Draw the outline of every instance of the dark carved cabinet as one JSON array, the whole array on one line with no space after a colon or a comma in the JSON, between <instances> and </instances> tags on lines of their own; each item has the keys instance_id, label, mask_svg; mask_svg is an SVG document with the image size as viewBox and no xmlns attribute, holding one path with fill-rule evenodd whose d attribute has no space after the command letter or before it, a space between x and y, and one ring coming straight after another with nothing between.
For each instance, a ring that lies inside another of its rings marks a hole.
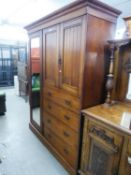
<instances>
[{"instance_id":1,"label":"dark carved cabinet","mask_svg":"<svg viewBox=\"0 0 131 175\"><path fill-rule=\"evenodd\" d=\"M91 175L100 175L98 174L105 175L116 175L118 172L118 166L120 158L121 147L122 143L122 137L115 133L107 129L107 127L96 122L92 122L91 120L86 121L88 120L86 118L85 125L84 136L83 141L84 139L83 152L82 150L83 157L82 170L88 174Z\"/></svg>"},{"instance_id":2,"label":"dark carved cabinet","mask_svg":"<svg viewBox=\"0 0 131 175\"><path fill-rule=\"evenodd\" d=\"M127 123L128 117L131 117L131 111L129 106L124 104L117 104L111 107L106 107L102 104L85 110L83 110L83 117L85 118L84 127L84 131L82 145L81 164L79 172L80 175L130 175L131 173L131 165L130 158L131 149L130 145L131 139L131 132L129 127L124 124Z\"/></svg>"},{"instance_id":3,"label":"dark carved cabinet","mask_svg":"<svg viewBox=\"0 0 131 175\"><path fill-rule=\"evenodd\" d=\"M104 47L108 38L113 38L116 24L116 19L121 12L98 1L82 0L73 3L41 19L26 27L30 37L37 32L41 32L42 41L41 58L41 66L40 73L42 77L40 84L41 84L41 121L40 125L42 130L38 130L31 120L30 123L30 127L33 131L43 142L48 148L63 165L68 170L70 174L76 174L78 169L79 159L80 142L82 125L81 124L81 109L102 103L104 94L101 92L104 86L105 68L106 61L104 57Z\"/></svg>"}]
</instances>

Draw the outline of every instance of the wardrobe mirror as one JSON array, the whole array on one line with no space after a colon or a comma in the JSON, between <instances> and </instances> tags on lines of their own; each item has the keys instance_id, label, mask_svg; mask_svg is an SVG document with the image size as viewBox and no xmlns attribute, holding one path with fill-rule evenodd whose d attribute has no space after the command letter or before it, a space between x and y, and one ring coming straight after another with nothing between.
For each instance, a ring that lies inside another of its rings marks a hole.
<instances>
[{"instance_id":1,"label":"wardrobe mirror","mask_svg":"<svg viewBox=\"0 0 131 175\"><path fill-rule=\"evenodd\" d=\"M31 56L31 105L32 121L37 125L40 127L40 39L39 37L35 37L31 39L31 52L30 50Z\"/></svg>"}]
</instances>

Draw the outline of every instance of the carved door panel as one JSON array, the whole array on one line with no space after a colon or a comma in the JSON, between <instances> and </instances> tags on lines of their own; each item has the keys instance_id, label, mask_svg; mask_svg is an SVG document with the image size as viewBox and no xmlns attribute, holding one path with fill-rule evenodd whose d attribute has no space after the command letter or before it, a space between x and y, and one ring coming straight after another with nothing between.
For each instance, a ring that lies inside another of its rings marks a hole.
<instances>
[{"instance_id":1,"label":"carved door panel","mask_svg":"<svg viewBox=\"0 0 131 175\"><path fill-rule=\"evenodd\" d=\"M89 128L85 129L84 130L84 136L83 138L84 142L83 146L82 151L81 172L82 172L86 175L118 175L119 165L121 148L122 142L122 138L116 135L115 137L113 132L111 135L110 132L110 131L104 129L96 125L96 126L91 124L91 126L89 123ZM87 126L87 120L85 125Z\"/></svg>"},{"instance_id":2,"label":"carved door panel","mask_svg":"<svg viewBox=\"0 0 131 175\"><path fill-rule=\"evenodd\" d=\"M94 175L114 175L112 174L116 175L117 174L117 170L114 170L114 173L112 173L113 162L114 158L114 154L116 153L115 150L112 150L105 147L100 143L92 137L91 141L91 145L90 154L89 163L87 167L87 172L88 170L89 174Z\"/></svg>"},{"instance_id":3,"label":"carved door panel","mask_svg":"<svg viewBox=\"0 0 131 175\"><path fill-rule=\"evenodd\" d=\"M43 30L43 61L44 59L43 64L44 68L43 72L44 80L45 85L58 86L58 66L59 50L59 32L59 25L51 27Z\"/></svg>"},{"instance_id":4,"label":"carved door panel","mask_svg":"<svg viewBox=\"0 0 131 175\"><path fill-rule=\"evenodd\" d=\"M85 28L84 17L80 17L72 21L68 21L62 24L61 25L61 39L60 43L61 49L62 67L62 70L58 73L60 73L60 76L61 88L77 96L81 95L80 94L80 90L81 86L83 66L84 52L85 33Z\"/></svg>"}]
</instances>

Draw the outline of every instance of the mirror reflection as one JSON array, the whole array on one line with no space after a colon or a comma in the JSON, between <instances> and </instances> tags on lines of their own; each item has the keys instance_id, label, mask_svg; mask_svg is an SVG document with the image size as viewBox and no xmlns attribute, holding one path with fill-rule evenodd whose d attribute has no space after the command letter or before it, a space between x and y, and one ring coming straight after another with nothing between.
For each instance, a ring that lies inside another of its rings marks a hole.
<instances>
[{"instance_id":1,"label":"mirror reflection","mask_svg":"<svg viewBox=\"0 0 131 175\"><path fill-rule=\"evenodd\" d=\"M131 100L131 73L129 73L129 78L128 85L128 89L126 98L130 100Z\"/></svg>"},{"instance_id":2,"label":"mirror reflection","mask_svg":"<svg viewBox=\"0 0 131 175\"><path fill-rule=\"evenodd\" d=\"M40 126L40 41L39 37L38 37L31 39L31 103L32 117L33 121L39 126Z\"/></svg>"}]
</instances>

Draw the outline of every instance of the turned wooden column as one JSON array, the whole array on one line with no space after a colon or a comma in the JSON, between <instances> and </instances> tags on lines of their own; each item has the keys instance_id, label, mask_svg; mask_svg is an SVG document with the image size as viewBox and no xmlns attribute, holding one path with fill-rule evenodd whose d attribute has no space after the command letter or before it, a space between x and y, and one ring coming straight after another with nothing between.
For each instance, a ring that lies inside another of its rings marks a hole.
<instances>
[{"instance_id":1,"label":"turned wooden column","mask_svg":"<svg viewBox=\"0 0 131 175\"><path fill-rule=\"evenodd\" d=\"M115 63L114 65L115 59L115 53L117 49L119 52L120 47L127 44L128 42L129 44L130 39L122 39L120 40L112 40L108 41L110 48L110 59L109 72L107 76L106 87L107 92L106 97L105 103L104 104L105 106L109 106L113 104L114 104L114 100L111 99L112 89L113 91L114 85L114 69L115 69L114 67Z\"/></svg>"},{"instance_id":2,"label":"turned wooden column","mask_svg":"<svg viewBox=\"0 0 131 175\"><path fill-rule=\"evenodd\" d=\"M107 92L105 103L105 105L110 106L112 103L111 97L111 93L113 89L114 81L114 63L115 57L114 56L116 48L115 42L109 42L110 46L110 53L111 51L110 55L110 59L109 72L107 76L106 88Z\"/></svg>"}]
</instances>

